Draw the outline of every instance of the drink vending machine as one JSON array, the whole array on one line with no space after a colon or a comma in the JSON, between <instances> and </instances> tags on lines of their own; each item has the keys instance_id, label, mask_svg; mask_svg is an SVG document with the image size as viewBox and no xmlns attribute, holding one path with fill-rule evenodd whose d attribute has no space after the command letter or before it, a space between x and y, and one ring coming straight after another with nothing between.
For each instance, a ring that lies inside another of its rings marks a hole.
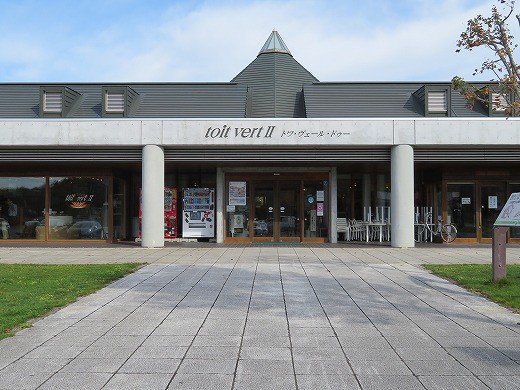
<instances>
[{"instance_id":1,"label":"drink vending machine","mask_svg":"<svg viewBox=\"0 0 520 390\"><path fill-rule=\"evenodd\" d=\"M165 187L164 190L164 238L178 238L177 221L177 189L173 188Z\"/></svg>"},{"instance_id":2,"label":"drink vending machine","mask_svg":"<svg viewBox=\"0 0 520 390\"><path fill-rule=\"evenodd\" d=\"M214 238L215 215L214 210L215 190L211 188L185 188L183 195L183 237L190 238Z\"/></svg>"},{"instance_id":3,"label":"drink vending machine","mask_svg":"<svg viewBox=\"0 0 520 390\"><path fill-rule=\"evenodd\" d=\"M164 238L178 238L177 210L177 188L164 187ZM138 238L142 238L141 230L142 220L142 192L140 187L139 192L139 209L138 213L139 219Z\"/></svg>"}]
</instances>

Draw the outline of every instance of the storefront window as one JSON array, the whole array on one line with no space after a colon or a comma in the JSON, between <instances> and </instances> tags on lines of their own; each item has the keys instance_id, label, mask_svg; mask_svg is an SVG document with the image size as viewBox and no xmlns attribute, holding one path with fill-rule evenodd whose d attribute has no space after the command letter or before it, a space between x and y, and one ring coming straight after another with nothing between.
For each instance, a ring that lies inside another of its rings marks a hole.
<instances>
[{"instance_id":1,"label":"storefront window","mask_svg":"<svg viewBox=\"0 0 520 390\"><path fill-rule=\"evenodd\" d=\"M108 239L108 179L100 177L50 177L50 184L49 236L50 240L98 239Z\"/></svg>"},{"instance_id":2,"label":"storefront window","mask_svg":"<svg viewBox=\"0 0 520 390\"><path fill-rule=\"evenodd\" d=\"M45 178L41 177L34 178L28 177L24 178L14 177L0 177L0 239L45 239Z\"/></svg>"},{"instance_id":3,"label":"storefront window","mask_svg":"<svg viewBox=\"0 0 520 390\"><path fill-rule=\"evenodd\" d=\"M475 184L466 183L453 183L447 185L448 220L445 222L455 224L457 231L457 236L461 238L476 238L475 207Z\"/></svg>"}]
</instances>

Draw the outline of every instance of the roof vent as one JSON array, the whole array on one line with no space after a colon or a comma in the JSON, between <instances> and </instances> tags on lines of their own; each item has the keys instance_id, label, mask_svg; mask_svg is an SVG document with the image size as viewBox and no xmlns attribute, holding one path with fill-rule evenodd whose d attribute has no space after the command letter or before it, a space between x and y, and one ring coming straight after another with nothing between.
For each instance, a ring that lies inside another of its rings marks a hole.
<instances>
[{"instance_id":1,"label":"roof vent","mask_svg":"<svg viewBox=\"0 0 520 390\"><path fill-rule=\"evenodd\" d=\"M265 53L276 52L291 54L288 48L279 34L276 30L273 30L269 37L263 46L258 55Z\"/></svg>"}]
</instances>

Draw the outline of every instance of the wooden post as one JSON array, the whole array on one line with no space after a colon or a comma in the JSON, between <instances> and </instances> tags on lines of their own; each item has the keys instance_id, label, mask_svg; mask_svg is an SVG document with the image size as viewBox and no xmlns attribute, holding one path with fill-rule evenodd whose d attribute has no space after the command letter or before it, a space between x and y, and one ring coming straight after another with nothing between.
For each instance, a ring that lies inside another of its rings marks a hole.
<instances>
[{"instance_id":1,"label":"wooden post","mask_svg":"<svg viewBox=\"0 0 520 390\"><path fill-rule=\"evenodd\" d=\"M495 226L493 227L492 242L492 252L493 278L493 282L501 279L506 278L506 243L507 237L508 227Z\"/></svg>"}]
</instances>

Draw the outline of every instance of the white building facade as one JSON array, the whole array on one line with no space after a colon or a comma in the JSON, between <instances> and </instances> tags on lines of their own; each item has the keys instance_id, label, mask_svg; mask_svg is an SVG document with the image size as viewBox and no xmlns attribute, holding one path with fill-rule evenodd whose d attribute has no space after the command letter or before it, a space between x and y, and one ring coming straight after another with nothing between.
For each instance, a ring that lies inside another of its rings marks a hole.
<instances>
[{"instance_id":1,"label":"white building facade","mask_svg":"<svg viewBox=\"0 0 520 390\"><path fill-rule=\"evenodd\" d=\"M273 32L257 58L229 83L185 84L0 84L0 162L0 218L3 240L56 242L82 239L107 242L139 239L144 247L161 247L169 236L180 238L187 231L182 192L187 189L209 188L215 192L207 213L194 213L213 230L211 235L200 238L224 242L334 242L347 238L338 232L338 221L368 220L385 225L384 237L380 228L379 239L388 240L394 247L413 247L418 220L431 211L433 220L441 219L457 226L459 243L490 243L492 223L511 192L520 192L520 119L507 117L487 106L467 108L467 102L446 83L321 83L296 62L277 33ZM520 231L511 230L510 242L520 241Z\"/></svg>"}]
</instances>

